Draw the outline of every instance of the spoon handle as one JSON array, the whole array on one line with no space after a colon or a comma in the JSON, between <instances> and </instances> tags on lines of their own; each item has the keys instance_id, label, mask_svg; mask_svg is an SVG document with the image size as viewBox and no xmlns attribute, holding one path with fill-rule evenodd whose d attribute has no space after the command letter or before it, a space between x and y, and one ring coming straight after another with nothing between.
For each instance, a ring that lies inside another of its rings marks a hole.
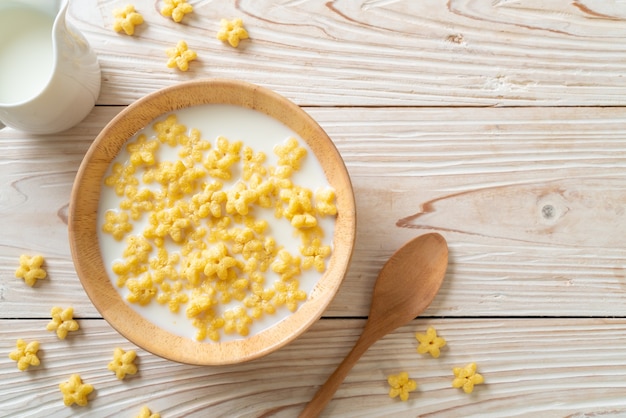
<instances>
[{"instance_id":1,"label":"spoon handle","mask_svg":"<svg viewBox=\"0 0 626 418\"><path fill-rule=\"evenodd\" d=\"M350 352L339 365L333 373L329 377L325 383L320 387L315 395L300 414L299 418L317 418L329 402L354 365L358 360L376 340L370 336L366 331L360 337Z\"/></svg>"}]
</instances>

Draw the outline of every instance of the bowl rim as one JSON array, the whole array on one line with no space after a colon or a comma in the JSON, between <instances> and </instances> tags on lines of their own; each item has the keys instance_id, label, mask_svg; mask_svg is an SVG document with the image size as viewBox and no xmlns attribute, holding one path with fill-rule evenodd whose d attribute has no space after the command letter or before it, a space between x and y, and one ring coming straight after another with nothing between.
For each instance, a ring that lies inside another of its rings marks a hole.
<instances>
[{"instance_id":1,"label":"bowl rim","mask_svg":"<svg viewBox=\"0 0 626 418\"><path fill-rule=\"evenodd\" d=\"M281 95L267 88L239 80L223 79L202 79L182 82L153 92L132 103L115 116L100 132L87 151L77 173L70 197L68 224L69 243L77 275L90 300L105 320L119 333L136 345L158 356L181 363L201 365L223 365L249 361L266 355L282 347L297 338L320 318L334 297L347 272L352 255L356 234L356 208L352 184L345 164L334 143L317 122L300 107ZM333 251L325 272L309 294L307 299L296 311L274 325L246 338L220 342L199 342L190 337L174 335L160 328L136 312L120 295L106 272L100 251L97 230L98 207L102 181L111 161L131 137L161 116L184 108L204 104L230 104L259 111L281 122L296 132L301 139L307 143L320 163L330 185L338 192L336 198L337 214L333 239Z\"/></svg>"}]
</instances>

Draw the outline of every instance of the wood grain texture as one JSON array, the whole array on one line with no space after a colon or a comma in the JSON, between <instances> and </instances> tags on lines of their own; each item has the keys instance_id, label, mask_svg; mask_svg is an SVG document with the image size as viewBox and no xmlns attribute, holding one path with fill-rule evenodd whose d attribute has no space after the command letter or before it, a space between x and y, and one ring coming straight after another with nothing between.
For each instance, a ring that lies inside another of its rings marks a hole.
<instances>
[{"instance_id":1,"label":"wood grain texture","mask_svg":"<svg viewBox=\"0 0 626 418\"><path fill-rule=\"evenodd\" d=\"M287 0L191 1L195 10L178 25L159 14L160 1L136 1L135 6L146 18L133 37L117 34L111 28L113 23L112 10L120 5L113 0L82 0L72 5L69 18L85 35L98 54L104 72L100 104L126 104L163 86L197 77L228 77L257 83L275 90L302 105L346 106L524 106L623 105L626 89L626 5L621 1L580 0L569 2L467 0L439 1L376 0L294 1ZM236 50L215 39L220 18L242 17L251 37ZM181 38L199 55L186 74L166 67L165 49L175 44Z\"/></svg>"},{"instance_id":2,"label":"wood grain texture","mask_svg":"<svg viewBox=\"0 0 626 418\"><path fill-rule=\"evenodd\" d=\"M366 316L376 274L393 251L414 236L430 231L442 232L450 244L450 268L440 292L425 316L623 316L626 312L625 227L626 169L626 120L620 108L462 109L348 108L344 109L306 108L336 143L350 173L357 202L357 241L348 274L325 316ZM0 317L40 318L49 315L50 303L73 304L79 317L98 317L75 275L67 242L67 206L72 183L84 152L102 127L121 109L117 107L98 106L80 127L58 136L32 138L8 129L0 131L3 152L0 156L0 211L3 217L3 232L0 236ZM50 277L31 289L12 276L20 253L42 252L48 260Z\"/></svg>"},{"instance_id":3,"label":"wood grain texture","mask_svg":"<svg viewBox=\"0 0 626 418\"><path fill-rule=\"evenodd\" d=\"M533 319L447 320L417 321L396 331L370 348L351 372L322 417L363 417L397 416L402 417L476 417L527 416L560 417L622 416L626 411L624 368L626 364L626 322L622 319L592 319L546 320ZM123 339L102 320L80 320L81 329L63 341L45 330L46 320L13 321L1 320L0 327L3 337L0 341L0 353L11 351L17 338L38 339L41 343L41 366L21 373L5 355L0 357L0 368L4 388L0 392L0 416L36 417L43 413L50 417L83 416L135 416L144 404L167 417L230 417L294 417L354 343L363 324L360 320L322 320L292 344L262 359L236 366L196 367L168 362L136 348ZM95 387L88 407L65 407L57 385L75 372ZM452 368L475 361L486 382L469 395L451 387ZM139 373L120 382L107 367L117 346L126 350L137 349ZM438 359L417 354L414 332L422 332L432 324L448 342ZM406 371L419 384L406 403L388 397L387 375Z\"/></svg>"}]
</instances>

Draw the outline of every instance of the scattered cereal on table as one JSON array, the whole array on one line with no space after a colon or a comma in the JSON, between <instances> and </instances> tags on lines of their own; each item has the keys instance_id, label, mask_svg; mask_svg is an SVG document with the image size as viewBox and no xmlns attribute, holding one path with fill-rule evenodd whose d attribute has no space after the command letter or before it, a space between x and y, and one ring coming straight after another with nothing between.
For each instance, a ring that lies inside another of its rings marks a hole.
<instances>
[{"instance_id":1,"label":"scattered cereal on table","mask_svg":"<svg viewBox=\"0 0 626 418\"><path fill-rule=\"evenodd\" d=\"M221 19L221 28L217 34L217 39L224 42L228 42L232 47L237 48L241 40L248 39L249 37L247 30L243 26L243 22L241 18L237 18L230 21L226 19Z\"/></svg>"},{"instance_id":2,"label":"scattered cereal on table","mask_svg":"<svg viewBox=\"0 0 626 418\"><path fill-rule=\"evenodd\" d=\"M139 414L136 418L160 418L160 414L158 413L154 413L150 410L148 406L143 406Z\"/></svg>"},{"instance_id":3,"label":"scattered cereal on table","mask_svg":"<svg viewBox=\"0 0 626 418\"><path fill-rule=\"evenodd\" d=\"M69 307L64 310L63 308L59 307L53 307L51 311L52 321L47 324L46 329L49 331L55 331L59 339L65 339L68 333L68 332L75 331L79 329L79 324L73 318L73 308Z\"/></svg>"},{"instance_id":4,"label":"scattered cereal on table","mask_svg":"<svg viewBox=\"0 0 626 418\"><path fill-rule=\"evenodd\" d=\"M453 370L455 377L452 383L452 387L457 388L462 388L465 393L472 393L475 385L484 383L484 379L482 375L477 372L477 364L472 362L463 367L454 367Z\"/></svg>"},{"instance_id":5,"label":"scattered cereal on table","mask_svg":"<svg viewBox=\"0 0 626 418\"><path fill-rule=\"evenodd\" d=\"M21 339L18 339L16 343L16 349L9 354L9 358L17 362L17 368L22 371L26 370L31 366L40 366L40 361L37 355L39 348L39 341L32 341L28 343Z\"/></svg>"},{"instance_id":6,"label":"scattered cereal on table","mask_svg":"<svg viewBox=\"0 0 626 418\"><path fill-rule=\"evenodd\" d=\"M34 286L37 281L38 280L46 278L47 274L46 270L42 268L44 261L43 256L39 255L31 257L27 255L21 255L19 259L20 265L15 272L15 277L24 279L25 283L30 287Z\"/></svg>"},{"instance_id":7,"label":"scattered cereal on table","mask_svg":"<svg viewBox=\"0 0 626 418\"><path fill-rule=\"evenodd\" d=\"M66 406L72 406L74 403L80 406L86 406L88 403L88 396L94 389L92 385L83 383L79 374L72 374L68 381L59 384L59 388L63 396L63 401Z\"/></svg>"},{"instance_id":8,"label":"scattered cereal on table","mask_svg":"<svg viewBox=\"0 0 626 418\"><path fill-rule=\"evenodd\" d=\"M415 337L419 343L419 345L417 348L417 353L422 354L429 353L432 357L437 358L440 356L440 349L446 345L446 342L444 338L438 336L435 328L429 326L425 334L421 333L416 333Z\"/></svg>"},{"instance_id":9,"label":"scattered cereal on table","mask_svg":"<svg viewBox=\"0 0 626 418\"><path fill-rule=\"evenodd\" d=\"M180 40L175 47L166 49L166 53L169 58L167 62L167 67L172 68L177 67L181 71L186 72L189 68L189 63L197 58L197 53L193 50L189 49L187 44L184 40Z\"/></svg>"},{"instance_id":10,"label":"scattered cereal on table","mask_svg":"<svg viewBox=\"0 0 626 418\"><path fill-rule=\"evenodd\" d=\"M185 15L193 11L192 5L188 4L186 0L164 0L164 5L161 9L161 14L166 17L171 17L173 21L178 23L181 22Z\"/></svg>"},{"instance_id":11,"label":"scattered cereal on table","mask_svg":"<svg viewBox=\"0 0 626 418\"><path fill-rule=\"evenodd\" d=\"M144 20L142 15L135 11L134 5L128 4L124 8L118 9L113 9L113 15L115 19L113 27L114 31L119 32L124 31L128 35L133 35L135 30L135 26L142 24Z\"/></svg>"},{"instance_id":12,"label":"scattered cereal on table","mask_svg":"<svg viewBox=\"0 0 626 418\"><path fill-rule=\"evenodd\" d=\"M387 381L391 387L389 393L389 397L394 398L399 396L402 401L407 401L409 397L409 393L417 389L417 385L416 380L410 379L407 372L402 372L397 375L389 375Z\"/></svg>"},{"instance_id":13,"label":"scattered cereal on table","mask_svg":"<svg viewBox=\"0 0 626 418\"><path fill-rule=\"evenodd\" d=\"M113 360L108 364L108 370L113 371L116 375L119 380L125 379L126 375L134 375L137 371L137 367L134 362L136 357L136 353L134 350L126 351L126 352L120 348L115 348L113 356Z\"/></svg>"}]
</instances>

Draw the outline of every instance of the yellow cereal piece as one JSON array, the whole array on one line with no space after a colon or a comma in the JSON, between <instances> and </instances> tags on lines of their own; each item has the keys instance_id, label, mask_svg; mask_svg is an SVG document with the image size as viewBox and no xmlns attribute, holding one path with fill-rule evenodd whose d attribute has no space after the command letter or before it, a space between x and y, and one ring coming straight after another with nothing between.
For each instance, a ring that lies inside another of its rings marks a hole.
<instances>
[{"instance_id":1,"label":"yellow cereal piece","mask_svg":"<svg viewBox=\"0 0 626 418\"><path fill-rule=\"evenodd\" d=\"M417 386L416 380L410 379L407 372L402 372L396 375L389 375L387 381L390 386L389 397L394 398L399 397L403 401L407 401L409 397L409 393L416 390Z\"/></svg>"},{"instance_id":2,"label":"yellow cereal piece","mask_svg":"<svg viewBox=\"0 0 626 418\"><path fill-rule=\"evenodd\" d=\"M194 216L198 218L206 218L210 216L221 219L223 206L227 200L227 194L222 190L222 183L218 181L212 181L212 182L205 184L202 192L192 195L191 204Z\"/></svg>"},{"instance_id":3,"label":"yellow cereal piece","mask_svg":"<svg viewBox=\"0 0 626 418\"><path fill-rule=\"evenodd\" d=\"M127 212L119 211L108 210L105 214L105 221L102 227L103 232L111 234L116 240L120 241L125 237L127 233L132 231L133 227L129 220L129 216Z\"/></svg>"},{"instance_id":4,"label":"yellow cereal piece","mask_svg":"<svg viewBox=\"0 0 626 418\"><path fill-rule=\"evenodd\" d=\"M436 331L434 327L428 327L428 328L425 334L421 333L416 333L415 337L419 343L417 350L418 353L421 354L429 353L432 357L437 358L440 356L440 349L446 345L445 339L438 336Z\"/></svg>"},{"instance_id":5,"label":"yellow cereal piece","mask_svg":"<svg viewBox=\"0 0 626 418\"><path fill-rule=\"evenodd\" d=\"M149 265L153 274L155 282L160 283L167 279L176 280L178 276L177 266L180 260L180 255L176 253L169 254L166 248L158 248L156 256L149 260Z\"/></svg>"},{"instance_id":6,"label":"yellow cereal piece","mask_svg":"<svg viewBox=\"0 0 626 418\"><path fill-rule=\"evenodd\" d=\"M139 414L136 418L160 418L160 414L158 413L154 413L150 410L148 406L143 406Z\"/></svg>"},{"instance_id":7,"label":"yellow cereal piece","mask_svg":"<svg viewBox=\"0 0 626 418\"><path fill-rule=\"evenodd\" d=\"M40 360L37 355L39 349L40 343L37 341L32 341L28 343L21 339L18 339L16 343L16 350L12 351L9 355L10 359L17 362L17 368L22 371L26 370L31 366L40 366Z\"/></svg>"},{"instance_id":8,"label":"yellow cereal piece","mask_svg":"<svg viewBox=\"0 0 626 418\"><path fill-rule=\"evenodd\" d=\"M249 326L252 322L252 318L248 315L243 307L240 306L233 309L230 309L225 312L223 316L224 318L224 332L228 334L237 333L242 336L247 336L249 333Z\"/></svg>"},{"instance_id":9,"label":"yellow cereal piece","mask_svg":"<svg viewBox=\"0 0 626 418\"><path fill-rule=\"evenodd\" d=\"M335 203L335 191L331 188L326 188L317 190L314 195L315 207L316 212L322 216L333 216L337 214L337 209Z\"/></svg>"},{"instance_id":10,"label":"yellow cereal piece","mask_svg":"<svg viewBox=\"0 0 626 418\"><path fill-rule=\"evenodd\" d=\"M191 13L193 9L192 5L188 4L186 0L164 0L164 4L161 10L161 14L166 17L171 17L173 21L177 23L181 22L185 15Z\"/></svg>"},{"instance_id":11,"label":"yellow cereal piece","mask_svg":"<svg viewBox=\"0 0 626 418\"><path fill-rule=\"evenodd\" d=\"M128 237L126 241L127 245L123 252L124 258L128 260L134 264L144 263L148 261L151 252L153 248L148 240L141 236L134 235Z\"/></svg>"},{"instance_id":12,"label":"yellow cereal piece","mask_svg":"<svg viewBox=\"0 0 626 418\"><path fill-rule=\"evenodd\" d=\"M112 173L104 179L104 183L106 186L113 187L118 196L123 196L128 188L139 185L139 181L134 176L136 169L136 167L132 165L125 166L119 162L115 162L112 166Z\"/></svg>"},{"instance_id":13,"label":"yellow cereal piece","mask_svg":"<svg viewBox=\"0 0 626 418\"><path fill-rule=\"evenodd\" d=\"M45 260L42 255L36 255L32 257L25 255L20 255L19 260L20 266L15 270L15 278L22 278L28 286L33 287L38 280L45 279L47 276L47 272L42 266Z\"/></svg>"},{"instance_id":14,"label":"yellow cereal piece","mask_svg":"<svg viewBox=\"0 0 626 418\"><path fill-rule=\"evenodd\" d=\"M322 244L319 238L314 238L310 244L301 246L300 252L303 257L302 268L306 270L314 267L319 273L325 271L325 259L330 257L332 247L323 245Z\"/></svg>"},{"instance_id":15,"label":"yellow cereal piece","mask_svg":"<svg viewBox=\"0 0 626 418\"><path fill-rule=\"evenodd\" d=\"M240 161L241 157L240 153L242 146L242 141L229 142L227 138L221 136L216 139L216 147L212 149L207 153L207 157L203 160L203 164L208 170L209 175L216 178L227 180L231 179L232 175L230 168L236 163Z\"/></svg>"},{"instance_id":16,"label":"yellow cereal piece","mask_svg":"<svg viewBox=\"0 0 626 418\"><path fill-rule=\"evenodd\" d=\"M241 40L250 38L247 30L243 26L243 22L241 18L237 18L230 21L226 19L221 19L220 23L221 27L216 36L218 40L225 42L227 41L232 47L237 48Z\"/></svg>"},{"instance_id":17,"label":"yellow cereal piece","mask_svg":"<svg viewBox=\"0 0 626 418\"><path fill-rule=\"evenodd\" d=\"M290 280L300 275L301 271L301 261L300 257L292 256L290 252L285 249L281 249L277 254L277 258L272 262L271 267L272 271L280 275L281 280L286 281Z\"/></svg>"},{"instance_id":18,"label":"yellow cereal piece","mask_svg":"<svg viewBox=\"0 0 626 418\"><path fill-rule=\"evenodd\" d=\"M453 372L455 377L452 382L452 387L457 388L462 388L464 392L468 394L473 392L474 386L480 384L484 383L484 379L482 375L477 372L477 364L472 362L463 367L454 367Z\"/></svg>"},{"instance_id":19,"label":"yellow cereal piece","mask_svg":"<svg viewBox=\"0 0 626 418\"><path fill-rule=\"evenodd\" d=\"M166 119L157 122L153 124L153 128L157 134L158 140L162 143L166 143L174 147L180 143L184 143L188 140L186 136L187 127L185 125L177 123L177 118L175 114L170 114Z\"/></svg>"},{"instance_id":20,"label":"yellow cereal piece","mask_svg":"<svg viewBox=\"0 0 626 418\"><path fill-rule=\"evenodd\" d=\"M211 149L211 142L202 139L199 130L194 128L192 129L186 142L184 141L181 143L182 147L178 154L180 158L182 158L187 167L193 167L194 164L201 162L205 151Z\"/></svg>"},{"instance_id":21,"label":"yellow cereal piece","mask_svg":"<svg viewBox=\"0 0 626 418\"><path fill-rule=\"evenodd\" d=\"M71 307L64 309L60 307L52 307L51 312L52 320L47 324L46 329L49 331L55 331L59 339L65 339L69 332L77 331L79 328L79 324L73 318L73 308Z\"/></svg>"},{"instance_id":22,"label":"yellow cereal piece","mask_svg":"<svg viewBox=\"0 0 626 418\"><path fill-rule=\"evenodd\" d=\"M306 292L300 289L298 280L293 279L288 282L280 281L276 281L274 284L274 288L277 292L273 299L276 306L280 306L285 305L292 313L296 310L300 302L305 301L307 297Z\"/></svg>"},{"instance_id":23,"label":"yellow cereal piece","mask_svg":"<svg viewBox=\"0 0 626 418\"><path fill-rule=\"evenodd\" d=\"M215 244L207 250L203 252L203 258L205 261L204 274L208 277L216 276L221 280L227 280L236 278L236 272L234 269L239 266L237 260L230 255L226 245L222 243Z\"/></svg>"},{"instance_id":24,"label":"yellow cereal piece","mask_svg":"<svg viewBox=\"0 0 626 418\"><path fill-rule=\"evenodd\" d=\"M125 379L126 375L133 375L137 373L137 367L134 362L136 357L136 353L134 350L126 351L120 348L115 348L112 361L107 366L108 370L113 371L116 375L119 380Z\"/></svg>"},{"instance_id":25,"label":"yellow cereal piece","mask_svg":"<svg viewBox=\"0 0 626 418\"><path fill-rule=\"evenodd\" d=\"M86 406L88 403L88 396L94 389L92 385L83 383L79 374L72 374L68 381L59 384L59 388L63 396L63 401L66 406L70 406L74 404L81 406Z\"/></svg>"},{"instance_id":26,"label":"yellow cereal piece","mask_svg":"<svg viewBox=\"0 0 626 418\"><path fill-rule=\"evenodd\" d=\"M279 194L280 200L286 204L283 214L288 220L292 220L295 215L305 215L307 214L313 216L312 191L303 187L298 186L294 186L288 189L282 189Z\"/></svg>"},{"instance_id":27,"label":"yellow cereal piece","mask_svg":"<svg viewBox=\"0 0 626 418\"><path fill-rule=\"evenodd\" d=\"M295 138L291 137L283 144L275 145L274 153L278 156L278 165L290 167L294 170L299 170L300 168L302 159L306 156L307 152L306 148L300 146L298 142Z\"/></svg>"},{"instance_id":28,"label":"yellow cereal piece","mask_svg":"<svg viewBox=\"0 0 626 418\"><path fill-rule=\"evenodd\" d=\"M248 296L243 301L245 306L250 309L250 314L252 318L257 319L266 314L273 314L276 312L276 308L273 302L276 292L274 289L260 289Z\"/></svg>"},{"instance_id":29,"label":"yellow cereal piece","mask_svg":"<svg viewBox=\"0 0 626 418\"><path fill-rule=\"evenodd\" d=\"M259 175L259 179L266 175L268 170L265 166L266 157L265 153L261 152L255 152L252 148L248 146L244 146L242 151L243 171L242 176L243 180L250 180L254 174Z\"/></svg>"},{"instance_id":30,"label":"yellow cereal piece","mask_svg":"<svg viewBox=\"0 0 626 418\"><path fill-rule=\"evenodd\" d=\"M188 48L187 42L180 40L175 47L166 49L166 53L169 58L166 64L168 68L172 68L177 67L181 71L186 72L189 68L189 63L197 58L197 53L193 50Z\"/></svg>"},{"instance_id":31,"label":"yellow cereal piece","mask_svg":"<svg viewBox=\"0 0 626 418\"><path fill-rule=\"evenodd\" d=\"M161 293L157 297L157 301L162 304L168 304L169 309L173 313L179 312L181 305L185 304L190 300L184 288L183 283L179 281L175 281L172 285L168 282L161 283L160 289Z\"/></svg>"},{"instance_id":32,"label":"yellow cereal piece","mask_svg":"<svg viewBox=\"0 0 626 418\"><path fill-rule=\"evenodd\" d=\"M137 303L143 306L149 304L156 294L157 290L154 285L151 275L147 272L142 279L130 279L126 281L126 286L130 292L126 297L127 300L132 303Z\"/></svg>"},{"instance_id":33,"label":"yellow cereal piece","mask_svg":"<svg viewBox=\"0 0 626 418\"><path fill-rule=\"evenodd\" d=\"M242 182L239 182L226 193L227 197L225 208L227 213L232 214L246 215L250 212L250 207L258 200L258 193L254 190L248 189L246 184Z\"/></svg>"},{"instance_id":34,"label":"yellow cereal piece","mask_svg":"<svg viewBox=\"0 0 626 418\"><path fill-rule=\"evenodd\" d=\"M127 194L128 197L120 202L120 209L130 212L131 219L136 220L140 219L144 213L148 213L155 209L155 195L153 191L147 188L140 189L130 189ZM116 226L112 225L107 227L113 231L116 231ZM132 229L132 225L131 228L125 232L130 232ZM113 223L117 221L117 219L112 219Z\"/></svg>"},{"instance_id":35,"label":"yellow cereal piece","mask_svg":"<svg viewBox=\"0 0 626 418\"><path fill-rule=\"evenodd\" d=\"M130 155L130 161L133 166L150 165L155 164L155 153L159 148L160 143L156 140L148 140L146 135L143 134L138 136L136 140L127 144L126 148Z\"/></svg>"},{"instance_id":36,"label":"yellow cereal piece","mask_svg":"<svg viewBox=\"0 0 626 418\"><path fill-rule=\"evenodd\" d=\"M196 287L192 290L191 297L186 310L187 317L190 318L201 316L206 316L213 317L214 315L213 307L217 305L217 292L213 287L205 285L205 286Z\"/></svg>"},{"instance_id":37,"label":"yellow cereal piece","mask_svg":"<svg viewBox=\"0 0 626 418\"><path fill-rule=\"evenodd\" d=\"M135 30L135 26L142 24L144 21L143 16L135 11L135 6L130 4L122 8L113 10L113 15L115 19L113 26L113 30L116 32L121 32L122 30L128 35L133 35Z\"/></svg>"}]
</instances>

